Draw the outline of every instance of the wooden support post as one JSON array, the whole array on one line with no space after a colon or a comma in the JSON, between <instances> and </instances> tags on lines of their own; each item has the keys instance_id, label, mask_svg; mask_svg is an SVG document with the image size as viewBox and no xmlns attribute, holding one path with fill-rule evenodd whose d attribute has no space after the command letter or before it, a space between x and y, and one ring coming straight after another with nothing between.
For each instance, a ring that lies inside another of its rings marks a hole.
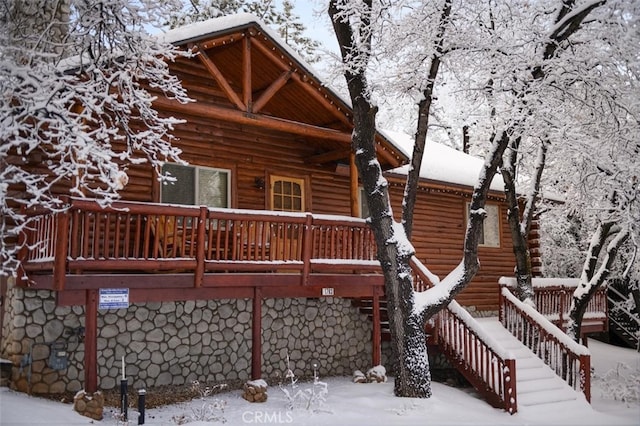
<instances>
[{"instance_id":1,"label":"wooden support post","mask_svg":"<svg viewBox=\"0 0 640 426\"><path fill-rule=\"evenodd\" d=\"M85 349L84 357L85 373L85 391L91 394L97 391L97 323L98 298L98 290L87 290L85 310L85 339L84 343Z\"/></svg>"},{"instance_id":2,"label":"wooden support post","mask_svg":"<svg viewBox=\"0 0 640 426\"><path fill-rule=\"evenodd\" d=\"M196 266L194 274L194 287L198 288L202 287L205 267L205 241L206 221L208 213L207 207L202 206L200 209L200 213L197 222L196 258Z\"/></svg>"},{"instance_id":3,"label":"wooden support post","mask_svg":"<svg viewBox=\"0 0 640 426\"><path fill-rule=\"evenodd\" d=\"M501 324L505 325L505 316L504 318L506 306L505 305L505 299L503 293L503 288L505 288L504 284L500 284L499 287L499 307L498 311L499 321Z\"/></svg>"},{"instance_id":4,"label":"wooden support post","mask_svg":"<svg viewBox=\"0 0 640 426\"><path fill-rule=\"evenodd\" d=\"M350 172L350 198L351 216L356 217L360 217L361 214L360 209L360 204L358 203L359 195L358 176L358 172L355 161L355 154L352 152L350 152L349 160Z\"/></svg>"},{"instance_id":5,"label":"wooden support post","mask_svg":"<svg viewBox=\"0 0 640 426\"><path fill-rule=\"evenodd\" d=\"M65 279L67 270L67 258L69 239L69 214L68 210L57 214L55 251L54 258L54 271L53 275L54 279L54 286L55 290L60 291L64 290Z\"/></svg>"},{"instance_id":6,"label":"wooden support post","mask_svg":"<svg viewBox=\"0 0 640 426\"><path fill-rule=\"evenodd\" d=\"M580 376L581 384L580 382L581 389L585 396L586 399L590 404L591 400L591 380L590 359L590 355L580 355L579 361L580 363Z\"/></svg>"},{"instance_id":7,"label":"wooden support post","mask_svg":"<svg viewBox=\"0 0 640 426\"><path fill-rule=\"evenodd\" d=\"M379 302L380 304L379 292L378 287L373 287L373 298L372 302L373 316L372 348L372 362L373 366L381 365L381 322L380 307Z\"/></svg>"},{"instance_id":8,"label":"wooden support post","mask_svg":"<svg viewBox=\"0 0 640 426\"><path fill-rule=\"evenodd\" d=\"M252 108L251 104L252 102L252 89L251 70L252 66L251 61L252 58L251 53L251 41L252 37L246 36L243 41L243 73L242 77L243 83L243 101L247 109L247 112L252 113Z\"/></svg>"},{"instance_id":9,"label":"wooden support post","mask_svg":"<svg viewBox=\"0 0 640 426\"><path fill-rule=\"evenodd\" d=\"M311 261L313 246L313 216L307 213L304 227L303 240L302 255L303 267L301 281L301 285L307 285L309 280Z\"/></svg>"},{"instance_id":10,"label":"wooden support post","mask_svg":"<svg viewBox=\"0 0 640 426\"><path fill-rule=\"evenodd\" d=\"M518 408L517 403L516 373L516 359L504 359L505 365L507 371L504 374L504 383L503 381L505 411L506 411L512 415L516 413Z\"/></svg>"},{"instance_id":11,"label":"wooden support post","mask_svg":"<svg viewBox=\"0 0 640 426\"><path fill-rule=\"evenodd\" d=\"M262 323L261 319L262 315L262 292L260 287L255 287L254 291L252 316L252 351L251 376L253 381L261 378L261 365L262 347L261 343L262 333Z\"/></svg>"},{"instance_id":12,"label":"wooden support post","mask_svg":"<svg viewBox=\"0 0 640 426\"><path fill-rule=\"evenodd\" d=\"M559 317L559 322L558 326L562 331L566 333L566 331L564 315L566 303L566 289L562 288L560 292L560 296Z\"/></svg>"}]
</instances>

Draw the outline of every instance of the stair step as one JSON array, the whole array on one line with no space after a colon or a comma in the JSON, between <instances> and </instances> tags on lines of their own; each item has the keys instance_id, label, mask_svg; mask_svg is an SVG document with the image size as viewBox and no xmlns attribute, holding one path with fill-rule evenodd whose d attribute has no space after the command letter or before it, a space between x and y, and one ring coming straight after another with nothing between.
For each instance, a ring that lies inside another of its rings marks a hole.
<instances>
[{"instance_id":1,"label":"stair step","mask_svg":"<svg viewBox=\"0 0 640 426\"><path fill-rule=\"evenodd\" d=\"M516 367L517 371L534 368L540 368L544 366L540 359L529 356L524 357L520 357L516 356Z\"/></svg>"},{"instance_id":2,"label":"stair step","mask_svg":"<svg viewBox=\"0 0 640 426\"><path fill-rule=\"evenodd\" d=\"M548 378L534 380L530 380L522 382L517 383L517 394L520 395L533 392L546 391L561 389L567 386L565 382L560 379L556 377Z\"/></svg>"},{"instance_id":3,"label":"stair step","mask_svg":"<svg viewBox=\"0 0 640 426\"><path fill-rule=\"evenodd\" d=\"M547 367L528 368L524 369L520 368L516 362L516 377L517 383L533 380L546 379L556 377L552 370Z\"/></svg>"},{"instance_id":4,"label":"stair step","mask_svg":"<svg viewBox=\"0 0 640 426\"><path fill-rule=\"evenodd\" d=\"M518 404L524 406L529 406L554 403L568 401L572 401L578 399L578 394L572 389L567 387L562 389L548 390L537 391L518 395Z\"/></svg>"}]
</instances>

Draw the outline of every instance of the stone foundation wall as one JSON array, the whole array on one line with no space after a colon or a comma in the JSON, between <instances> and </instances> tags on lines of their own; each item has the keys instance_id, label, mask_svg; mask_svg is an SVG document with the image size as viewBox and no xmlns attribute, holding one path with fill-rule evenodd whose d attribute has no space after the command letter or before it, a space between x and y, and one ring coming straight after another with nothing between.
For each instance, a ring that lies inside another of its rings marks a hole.
<instances>
[{"instance_id":1,"label":"stone foundation wall","mask_svg":"<svg viewBox=\"0 0 640 426\"><path fill-rule=\"evenodd\" d=\"M219 382L250 379L252 302L248 299L133 304L127 309L98 311L98 388L105 390L117 387L121 376L121 357L125 356L126 372L130 386L143 387L190 384L194 379L203 382ZM365 370L371 367L371 321L345 298L299 299L264 299L262 307L262 373L264 378L276 377L286 371L286 355L290 356L290 367L297 376L311 376L310 360L319 361L319 375L350 375L356 369ZM1 356L12 361L14 366L11 381L14 388L35 393L56 393L81 390L84 382L84 343L77 338L77 331L84 326L84 307L56 307L54 292L43 290L26 290L12 286L8 292L0 349ZM67 368L60 370L50 368L49 359L52 342L65 342L69 360ZM31 352L31 363L25 362Z\"/></svg>"}]
</instances>

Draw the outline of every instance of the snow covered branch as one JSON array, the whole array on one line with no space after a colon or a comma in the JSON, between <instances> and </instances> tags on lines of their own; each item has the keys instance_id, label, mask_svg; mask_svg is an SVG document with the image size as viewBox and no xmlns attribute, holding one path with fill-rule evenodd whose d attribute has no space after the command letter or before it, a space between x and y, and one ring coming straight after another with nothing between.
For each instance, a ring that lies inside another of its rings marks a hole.
<instances>
[{"instance_id":1,"label":"snow covered branch","mask_svg":"<svg viewBox=\"0 0 640 426\"><path fill-rule=\"evenodd\" d=\"M169 70L169 62L189 54L147 33L147 26L159 25L164 16L182 5L176 0L130 2L125 0L103 1L59 1L55 9L39 9L35 0L14 0L9 2L7 23L0 31L0 94L0 135L0 193L3 235L0 252L3 264L2 273L16 273L17 236L24 230L25 218L18 210L35 206L45 210L59 209L61 205L57 195L66 192L79 196L95 196L106 204L119 197L119 193L128 183L128 170L146 162L158 172L164 160L179 161L180 150L172 146L172 132L180 120L159 115L152 104L158 96L166 96L184 103L190 101L180 82Z\"/></svg>"}]
</instances>

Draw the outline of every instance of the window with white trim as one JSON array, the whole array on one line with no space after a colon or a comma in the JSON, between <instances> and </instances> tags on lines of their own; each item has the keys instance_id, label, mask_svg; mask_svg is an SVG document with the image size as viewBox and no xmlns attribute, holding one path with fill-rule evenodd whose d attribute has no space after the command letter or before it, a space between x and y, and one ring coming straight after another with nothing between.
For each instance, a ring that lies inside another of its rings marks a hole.
<instances>
[{"instance_id":1,"label":"window with white trim","mask_svg":"<svg viewBox=\"0 0 640 426\"><path fill-rule=\"evenodd\" d=\"M479 246L484 247L500 247L500 225L499 206L494 204L487 204L484 208L487 214L482 224L482 230L479 243ZM470 203L466 203L466 216L468 221Z\"/></svg>"},{"instance_id":2,"label":"window with white trim","mask_svg":"<svg viewBox=\"0 0 640 426\"><path fill-rule=\"evenodd\" d=\"M231 191L231 170L198 166L186 166L168 163L163 165L162 173L176 178L176 182L168 182L161 185L161 193L160 198L161 202L166 203L192 205L201 205L212 207L229 208L231 203L230 201Z\"/></svg>"}]
</instances>

